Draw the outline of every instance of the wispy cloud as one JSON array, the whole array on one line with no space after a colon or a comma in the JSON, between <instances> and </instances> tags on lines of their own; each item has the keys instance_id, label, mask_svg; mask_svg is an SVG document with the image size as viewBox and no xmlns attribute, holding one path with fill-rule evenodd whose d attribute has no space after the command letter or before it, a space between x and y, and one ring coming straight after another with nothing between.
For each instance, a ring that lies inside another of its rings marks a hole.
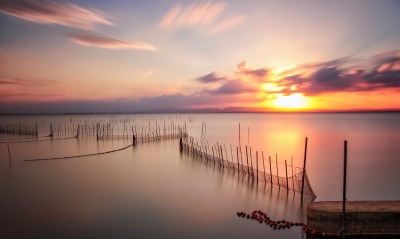
<instances>
[{"instance_id":1,"label":"wispy cloud","mask_svg":"<svg viewBox=\"0 0 400 239\"><path fill-rule=\"evenodd\" d=\"M32 0L2 0L0 6L0 12L28 21L43 24L56 24L76 28L90 30L95 28L97 24L113 25L113 23L106 18L105 14L97 10L90 10L71 3L60 3L44 0L46 1Z\"/></svg>"},{"instance_id":2,"label":"wispy cloud","mask_svg":"<svg viewBox=\"0 0 400 239\"><path fill-rule=\"evenodd\" d=\"M215 89L206 89L201 92L213 95L233 95L246 94L255 93L259 90L258 88L253 86L254 85L247 84L239 79L233 79L235 80L230 80L225 82L221 85Z\"/></svg>"},{"instance_id":3,"label":"wispy cloud","mask_svg":"<svg viewBox=\"0 0 400 239\"><path fill-rule=\"evenodd\" d=\"M247 61L242 61L237 65L236 69L232 74L224 75L219 75L215 72L196 78L195 80L202 83L214 83L212 87L208 86L202 89L199 93L203 95L247 95L255 93L259 91L261 80L265 78L268 72L265 68L257 69L251 69L247 68Z\"/></svg>"},{"instance_id":4,"label":"wispy cloud","mask_svg":"<svg viewBox=\"0 0 400 239\"><path fill-rule=\"evenodd\" d=\"M180 5L176 5L169 10L164 16L159 23L159 27L165 29L174 29L196 27L200 27L206 29L209 33L214 34L233 29L241 23L244 19L243 15L238 14L231 16L222 16L227 4L223 2L204 1L197 3L193 3L190 5L184 7Z\"/></svg>"},{"instance_id":5,"label":"wispy cloud","mask_svg":"<svg viewBox=\"0 0 400 239\"><path fill-rule=\"evenodd\" d=\"M247 61L242 61L237 65L235 75L241 78L250 78L253 80L257 80L261 82L265 81L266 78L269 72L269 69L265 68L254 69L250 68L247 67Z\"/></svg>"},{"instance_id":6,"label":"wispy cloud","mask_svg":"<svg viewBox=\"0 0 400 239\"><path fill-rule=\"evenodd\" d=\"M26 86L53 86L59 84L59 82L54 80L38 79L24 79L6 78L1 78L0 76L0 85L7 85Z\"/></svg>"},{"instance_id":7,"label":"wispy cloud","mask_svg":"<svg viewBox=\"0 0 400 239\"><path fill-rule=\"evenodd\" d=\"M216 24L211 30L210 33L215 34L219 34L217 33L228 31L235 28L241 24L244 20L244 15L238 14L226 19L224 19Z\"/></svg>"},{"instance_id":8,"label":"wispy cloud","mask_svg":"<svg viewBox=\"0 0 400 239\"><path fill-rule=\"evenodd\" d=\"M212 73L196 78L197 81L204 83L209 83L216 82L224 80L224 77L217 76L216 72L212 72Z\"/></svg>"},{"instance_id":9,"label":"wispy cloud","mask_svg":"<svg viewBox=\"0 0 400 239\"><path fill-rule=\"evenodd\" d=\"M69 36L71 41L78 44L88 46L104 48L109 49L140 49L144 50L157 51L156 48L148 44L141 42L130 41L118 38L102 35L103 36L86 33L70 33Z\"/></svg>"}]
</instances>

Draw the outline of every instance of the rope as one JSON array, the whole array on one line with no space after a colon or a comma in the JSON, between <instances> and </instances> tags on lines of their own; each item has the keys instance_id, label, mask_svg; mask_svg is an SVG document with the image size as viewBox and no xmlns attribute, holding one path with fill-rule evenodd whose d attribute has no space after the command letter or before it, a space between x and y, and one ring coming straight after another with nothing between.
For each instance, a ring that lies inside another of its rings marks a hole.
<instances>
[{"instance_id":1,"label":"rope","mask_svg":"<svg viewBox=\"0 0 400 239\"><path fill-rule=\"evenodd\" d=\"M281 230L290 229L291 227L298 226L303 228L304 233L309 234L320 236L325 236L326 234L325 232L321 232L314 230L310 228L305 224L301 222L291 222L283 220L279 220L277 221L271 220L269 216L267 214L260 210L256 210L251 213L252 214L247 214L243 212L237 212L237 216L242 218L254 220L260 223L260 224L264 223L268 226L274 230Z\"/></svg>"},{"instance_id":2,"label":"rope","mask_svg":"<svg viewBox=\"0 0 400 239\"><path fill-rule=\"evenodd\" d=\"M186 133L184 133L180 135L176 134L171 134L170 138L166 137L157 137L137 139L135 136L133 143L121 148L102 152L86 154L77 155L69 156L56 157L46 158L41 158L29 159L23 161L32 162L38 161L55 160L77 158L93 156L111 153L123 150L128 148L137 144L137 142L143 142L141 143L152 141L154 141L166 139L171 139L179 136L182 137L186 137ZM72 137L70 138L76 138L76 136Z\"/></svg>"},{"instance_id":3,"label":"rope","mask_svg":"<svg viewBox=\"0 0 400 239\"><path fill-rule=\"evenodd\" d=\"M53 160L67 159L74 158L78 158L83 157L94 156L98 155L111 153L123 150L128 148L134 145L135 144L130 144L126 146L121 148L108 151L101 152L95 153L85 154L70 156L57 157L47 158L43 158L29 159L23 161L32 162L36 161Z\"/></svg>"},{"instance_id":4,"label":"rope","mask_svg":"<svg viewBox=\"0 0 400 239\"><path fill-rule=\"evenodd\" d=\"M48 136L42 136L40 137L45 137L47 138L46 139L29 140L13 141L5 142L0 142L3 144L22 143L33 142L43 141L54 140L59 140L68 139L77 138L77 136L73 136L64 138L48 138L47 137L51 137L50 135Z\"/></svg>"},{"instance_id":5,"label":"rope","mask_svg":"<svg viewBox=\"0 0 400 239\"><path fill-rule=\"evenodd\" d=\"M4 139L0 140L1 143L6 142L4 143L9 143L11 141L17 141L21 140L34 139L39 138L48 137L50 136L36 136L34 137L30 137L18 138L14 138Z\"/></svg>"}]
</instances>

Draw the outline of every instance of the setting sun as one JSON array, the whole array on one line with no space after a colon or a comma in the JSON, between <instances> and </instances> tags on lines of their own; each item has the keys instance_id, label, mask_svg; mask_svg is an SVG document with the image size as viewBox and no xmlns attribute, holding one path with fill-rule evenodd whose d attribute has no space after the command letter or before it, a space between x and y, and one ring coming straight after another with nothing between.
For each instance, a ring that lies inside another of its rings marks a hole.
<instances>
[{"instance_id":1,"label":"setting sun","mask_svg":"<svg viewBox=\"0 0 400 239\"><path fill-rule=\"evenodd\" d=\"M273 104L274 104L276 108L293 109L299 109L307 107L308 103L305 97L300 93L294 93L296 94L286 95L279 95Z\"/></svg>"}]
</instances>

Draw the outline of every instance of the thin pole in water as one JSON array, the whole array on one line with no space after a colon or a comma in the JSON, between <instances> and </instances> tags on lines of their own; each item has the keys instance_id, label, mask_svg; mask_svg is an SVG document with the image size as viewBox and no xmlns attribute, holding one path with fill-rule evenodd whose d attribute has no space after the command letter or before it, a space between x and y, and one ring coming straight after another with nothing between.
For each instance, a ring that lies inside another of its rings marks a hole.
<instances>
[{"instance_id":1,"label":"thin pole in water","mask_svg":"<svg viewBox=\"0 0 400 239\"><path fill-rule=\"evenodd\" d=\"M306 172L306 163L307 151L308 139L306 136L305 141L305 145L304 156L303 171L302 180L301 197L301 202L303 201L304 185L305 176Z\"/></svg>"},{"instance_id":2,"label":"thin pole in water","mask_svg":"<svg viewBox=\"0 0 400 239\"><path fill-rule=\"evenodd\" d=\"M251 174L253 175L251 175L254 179L254 170L252 162L252 157L251 146L250 149L250 155L251 169Z\"/></svg>"},{"instance_id":3,"label":"thin pole in water","mask_svg":"<svg viewBox=\"0 0 400 239\"><path fill-rule=\"evenodd\" d=\"M270 179L271 181L270 182L272 186L272 169L271 156L269 156L270 171Z\"/></svg>"},{"instance_id":4,"label":"thin pole in water","mask_svg":"<svg viewBox=\"0 0 400 239\"><path fill-rule=\"evenodd\" d=\"M294 183L294 179L293 164L293 157L291 157L291 162L292 176L292 182L293 192L295 192Z\"/></svg>"},{"instance_id":5,"label":"thin pole in water","mask_svg":"<svg viewBox=\"0 0 400 239\"><path fill-rule=\"evenodd\" d=\"M250 174L249 167L248 155L247 144L246 147L246 152L247 166L247 170L248 174Z\"/></svg>"},{"instance_id":6,"label":"thin pole in water","mask_svg":"<svg viewBox=\"0 0 400 239\"><path fill-rule=\"evenodd\" d=\"M288 179L287 166L287 161L285 158L285 162L286 176L286 182L287 190L289 190L288 183Z\"/></svg>"},{"instance_id":7,"label":"thin pole in water","mask_svg":"<svg viewBox=\"0 0 400 239\"><path fill-rule=\"evenodd\" d=\"M265 160L263 154L263 150L262 152L263 166L263 170L264 180L266 184L265 171Z\"/></svg>"},{"instance_id":8,"label":"thin pole in water","mask_svg":"<svg viewBox=\"0 0 400 239\"><path fill-rule=\"evenodd\" d=\"M239 164L239 149L237 146L237 159L238 169L238 173L239 171L239 167L240 169Z\"/></svg>"},{"instance_id":9,"label":"thin pole in water","mask_svg":"<svg viewBox=\"0 0 400 239\"><path fill-rule=\"evenodd\" d=\"M258 151L256 151L256 168L257 182L258 184Z\"/></svg>"},{"instance_id":10,"label":"thin pole in water","mask_svg":"<svg viewBox=\"0 0 400 239\"><path fill-rule=\"evenodd\" d=\"M347 140L345 140L344 143L344 164L343 183L343 199L342 218L342 226L340 230L340 234L342 238L345 238L345 219L346 201L346 189L347 171Z\"/></svg>"},{"instance_id":11,"label":"thin pole in water","mask_svg":"<svg viewBox=\"0 0 400 239\"><path fill-rule=\"evenodd\" d=\"M277 163L278 159L277 154L276 155L276 168L277 172L278 186L280 190L280 183L279 176L278 165L278 161Z\"/></svg>"},{"instance_id":12,"label":"thin pole in water","mask_svg":"<svg viewBox=\"0 0 400 239\"><path fill-rule=\"evenodd\" d=\"M240 141L240 122L239 125L239 146L241 146Z\"/></svg>"},{"instance_id":13,"label":"thin pole in water","mask_svg":"<svg viewBox=\"0 0 400 239\"><path fill-rule=\"evenodd\" d=\"M8 151L9 159L10 164L11 162L11 158L10 153L9 144L7 144Z\"/></svg>"}]
</instances>

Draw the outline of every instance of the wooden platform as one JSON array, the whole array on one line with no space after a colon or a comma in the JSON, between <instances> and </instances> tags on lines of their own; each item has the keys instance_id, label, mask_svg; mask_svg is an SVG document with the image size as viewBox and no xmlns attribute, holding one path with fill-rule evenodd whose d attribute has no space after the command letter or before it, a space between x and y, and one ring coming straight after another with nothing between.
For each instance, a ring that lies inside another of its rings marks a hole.
<instances>
[{"instance_id":1,"label":"wooden platform","mask_svg":"<svg viewBox=\"0 0 400 239\"><path fill-rule=\"evenodd\" d=\"M400 238L400 201L346 201L346 225L345 227L346 237L350 236L350 238ZM342 201L323 201L321 202L313 202L308 206L307 215L307 225L312 229L333 236L338 235L342 225Z\"/></svg>"}]
</instances>

